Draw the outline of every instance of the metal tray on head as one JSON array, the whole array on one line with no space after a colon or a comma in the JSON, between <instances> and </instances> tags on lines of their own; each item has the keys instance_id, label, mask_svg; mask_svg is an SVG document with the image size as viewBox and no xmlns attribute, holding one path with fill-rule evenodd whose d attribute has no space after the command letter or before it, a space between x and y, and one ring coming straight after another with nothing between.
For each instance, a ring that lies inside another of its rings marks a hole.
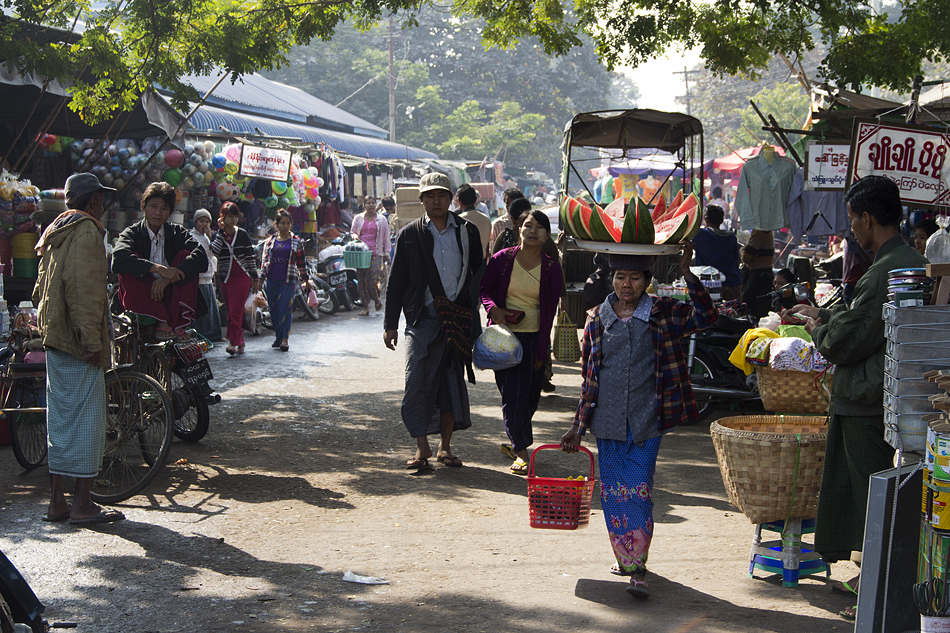
<instances>
[{"instance_id":1,"label":"metal tray on head","mask_svg":"<svg viewBox=\"0 0 950 633\"><path fill-rule=\"evenodd\" d=\"M897 325L885 323L885 335L886 339L897 343L914 342L925 342L929 343L942 339L950 339L950 323L920 324L911 324Z\"/></svg>"},{"instance_id":2,"label":"metal tray on head","mask_svg":"<svg viewBox=\"0 0 950 633\"><path fill-rule=\"evenodd\" d=\"M941 340L941 341L897 343L892 341L887 341L886 346L886 355L900 362L907 360L929 360L943 358L950 356L950 340Z\"/></svg>"},{"instance_id":3,"label":"metal tray on head","mask_svg":"<svg viewBox=\"0 0 950 633\"><path fill-rule=\"evenodd\" d=\"M905 378L901 379L885 372L884 379L884 387L886 391L896 396L918 395L930 395L938 393L941 391L934 382L931 382L923 378Z\"/></svg>"},{"instance_id":4,"label":"metal tray on head","mask_svg":"<svg viewBox=\"0 0 950 633\"><path fill-rule=\"evenodd\" d=\"M670 255L682 251L682 245L678 244L639 244L590 241L575 239L577 246L586 250L595 252L634 255Z\"/></svg>"},{"instance_id":5,"label":"metal tray on head","mask_svg":"<svg viewBox=\"0 0 950 633\"><path fill-rule=\"evenodd\" d=\"M901 415L909 413L920 414L926 414L935 412L932 404L929 399L929 395L919 395L897 396L885 390L883 402L885 411Z\"/></svg>"},{"instance_id":6,"label":"metal tray on head","mask_svg":"<svg viewBox=\"0 0 950 633\"><path fill-rule=\"evenodd\" d=\"M899 308L890 302L883 305L883 318L886 323L895 325L914 324L945 324L950 328L950 305L905 307Z\"/></svg>"},{"instance_id":7,"label":"metal tray on head","mask_svg":"<svg viewBox=\"0 0 950 633\"><path fill-rule=\"evenodd\" d=\"M885 356L885 374L888 374L897 379L912 378L922 378L923 374L929 371L939 369L946 369L950 368L950 352L947 357L943 358L920 360L903 360L898 363L898 360L889 356Z\"/></svg>"}]
</instances>

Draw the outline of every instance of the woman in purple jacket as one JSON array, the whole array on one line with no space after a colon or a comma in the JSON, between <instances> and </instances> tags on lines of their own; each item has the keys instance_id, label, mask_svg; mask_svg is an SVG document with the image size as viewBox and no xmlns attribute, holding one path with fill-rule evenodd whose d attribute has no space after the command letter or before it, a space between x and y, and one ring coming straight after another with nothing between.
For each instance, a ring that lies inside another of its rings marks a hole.
<instances>
[{"instance_id":1,"label":"woman in purple jacket","mask_svg":"<svg viewBox=\"0 0 950 633\"><path fill-rule=\"evenodd\" d=\"M490 324L505 324L517 337L522 345L523 357L519 365L496 373L496 383L502 397L502 411L505 427L510 443L501 445L502 453L514 460L510 470L516 474L527 474L527 448L533 443L532 418L538 406L543 378L543 367L550 345L550 335L562 288L562 271L558 261L542 253L542 248L550 233L550 221L544 212L534 211L527 215L520 229L521 245L501 250L489 260L480 288L480 297L488 315Z\"/></svg>"}]
</instances>

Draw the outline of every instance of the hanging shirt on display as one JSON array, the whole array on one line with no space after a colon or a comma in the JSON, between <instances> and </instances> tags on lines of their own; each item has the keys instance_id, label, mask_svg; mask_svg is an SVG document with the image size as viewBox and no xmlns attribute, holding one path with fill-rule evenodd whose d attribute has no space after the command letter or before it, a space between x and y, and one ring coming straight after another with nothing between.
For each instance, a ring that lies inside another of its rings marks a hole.
<instances>
[{"instance_id":1,"label":"hanging shirt on display","mask_svg":"<svg viewBox=\"0 0 950 633\"><path fill-rule=\"evenodd\" d=\"M736 194L735 207L739 215L740 225L743 230L757 229L767 231L780 229L789 226L786 205L796 169L795 162L776 155L770 164L761 153L754 158L747 161L742 168Z\"/></svg>"},{"instance_id":2,"label":"hanging shirt on display","mask_svg":"<svg viewBox=\"0 0 950 633\"><path fill-rule=\"evenodd\" d=\"M817 237L835 235L846 235L850 229L843 190L808 191L804 189L804 168L799 168L795 173L786 208L790 230L797 241L804 235Z\"/></svg>"}]
</instances>

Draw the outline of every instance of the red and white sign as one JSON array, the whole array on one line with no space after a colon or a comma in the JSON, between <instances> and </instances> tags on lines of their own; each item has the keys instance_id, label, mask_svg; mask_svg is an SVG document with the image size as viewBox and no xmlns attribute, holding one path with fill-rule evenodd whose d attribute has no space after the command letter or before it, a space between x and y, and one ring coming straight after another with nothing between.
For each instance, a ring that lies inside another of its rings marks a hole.
<instances>
[{"instance_id":1,"label":"red and white sign","mask_svg":"<svg viewBox=\"0 0 950 633\"><path fill-rule=\"evenodd\" d=\"M241 176L281 181L285 181L288 179L291 157L291 151L246 145L242 145L240 172Z\"/></svg>"},{"instance_id":2,"label":"red and white sign","mask_svg":"<svg viewBox=\"0 0 950 633\"><path fill-rule=\"evenodd\" d=\"M806 150L805 173L806 182L811 184L810 188L814 190L843 190L847 181L850 150L850 146L830 144L812 143L807 146Z\"/></svg>"},{"instance_id":3,"label":"red and white sign","mask_svg":"<svg viewBox=\"0 0 950 633\"><path fill-rule=\"evenodd\" d=\"M950 134L937 128L915 125L881 123L874 121L856 120L850 157L849 184L859 178L873 174L888 177L896 183L901 191L901 199L906 204L921 206L950 206L950 167L947 163L947 155L950 150Z\"/></svg>"}]
</instances>

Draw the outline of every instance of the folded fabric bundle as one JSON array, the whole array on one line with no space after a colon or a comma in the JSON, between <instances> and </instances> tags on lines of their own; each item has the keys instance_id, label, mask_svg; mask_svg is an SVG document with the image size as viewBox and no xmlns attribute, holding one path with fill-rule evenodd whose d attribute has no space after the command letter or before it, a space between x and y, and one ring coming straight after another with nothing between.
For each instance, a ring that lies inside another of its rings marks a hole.
<instances>
[{"instance_id":1,"label":"folded fabric bundle","mask_svg":"<svg viewBox=\"0 0 950 633\"><path fill-rule=\"evenodd\" d=\"M781 337L770 340L770 350L769 367L776 370L789 370L805 372L822 371L828 370L832 372L833 368L819 352L813 342L794 337Z\"/></svg>"},{"instance_id":2,"label":"folded fabric bundle","mask_svg":"<svg viewBox=\"0 0 950 633\"><path fill-rule=\"evenodd\" d=\"M766 328L755 328L745 332L729 357L729 361L738 368L743 370L746 375L752 374L754 370L754 366L746 360L748 348L757 339L765 337L770 338L777 338L778 336L775 332Z\"/></svg>"}]
</instances>

